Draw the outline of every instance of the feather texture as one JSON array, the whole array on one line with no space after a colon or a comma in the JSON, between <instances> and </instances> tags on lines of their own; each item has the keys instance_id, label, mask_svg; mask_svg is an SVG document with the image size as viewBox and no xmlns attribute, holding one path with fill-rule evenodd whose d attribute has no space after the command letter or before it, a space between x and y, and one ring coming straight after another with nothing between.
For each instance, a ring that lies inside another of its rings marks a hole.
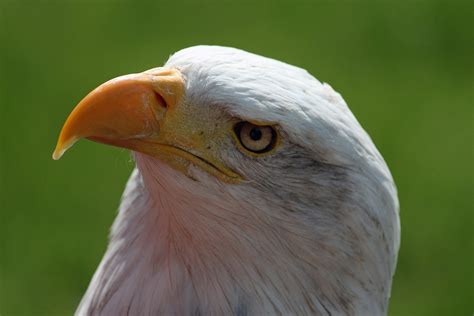
<instances>
[{"instance_id":1,"label":"feather texture","mask_svg":"<svg viewBox=\"0 0 474 316\"><path fill-rule=\"evenodd\" d=\"M186 102L214 120L230 120L234 118L278 124L282 138L281 150L257 160L230 149L234 145L231 139L222 142L222 160L246 179L244 183L234 185L222 182L190 164L187 176L156 159L139 153L134 153L137 166L128 182L117 217L113 226L107 251L76 313L80 315L329 315L382 315L386 313L399 244L398 200L394 183L385 162L340 95L327 84L322 84L302 69L236 49L210 46L199 46L183 50L172 56L165 66L179 69L186 79Z\"/></svg>"}]
</instances>

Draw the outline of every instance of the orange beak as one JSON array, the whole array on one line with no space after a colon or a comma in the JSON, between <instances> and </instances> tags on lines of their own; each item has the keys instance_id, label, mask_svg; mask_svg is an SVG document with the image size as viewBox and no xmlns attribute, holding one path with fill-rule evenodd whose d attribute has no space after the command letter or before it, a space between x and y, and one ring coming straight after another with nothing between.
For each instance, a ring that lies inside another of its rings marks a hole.
<instances>
[{"instance_id":1,"label":"orange beak","mask_svg":"<svg viewBox=\"0 0 474 316\"><path fill-rule=\"evenodd\" d=\"M53 159L57 160L76 142L82 138L119 147L125 148L157 158L183 173L188 174L190 163L227 182L234 183L240 181L241 177L222 163L219 158L217 151L210 150L208 143L215 131L208 128L208 122L199 115L199 108L193 107L183 101L185 88L183 78L179 70L173 69L156 68L141 73L122 76L111 80L101 85L90 93L76 106L67 119L61 131L57 145L53 153Z\"/></svg>"},{"instance_id":2,"label":"orange beak","mask_svg":"<svg viewBox=\"0 0 474 316\"><path fill-rule=\"evenodd\" d=\"M160 130L160 124L167 109L175 106L180 100L184 93L184 82L179 72L174 69L168 69L156 68L142 73L122 76L111 80L101 85L86 96L74 109L66 121L60 134L58 142L53 154L53 159L57 160L77 141L82 138L86 138L95 141L146 153L148 146L144 146L154 141Z\"/></svg>"}]
</instances>

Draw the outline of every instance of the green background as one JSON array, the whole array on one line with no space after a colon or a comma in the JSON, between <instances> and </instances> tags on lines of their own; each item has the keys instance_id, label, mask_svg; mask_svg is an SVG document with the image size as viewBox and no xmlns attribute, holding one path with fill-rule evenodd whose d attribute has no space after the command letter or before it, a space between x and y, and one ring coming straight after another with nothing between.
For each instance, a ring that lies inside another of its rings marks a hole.
<instances>
[{"instance_id":1,"label":"green background","mask_svg":"<svg viewBox=\"0 0 474 316\"><path fill-rule=\"evenodd\" d=\"M393 284L390 315L473 315L473 304L473 103L473 2L436 1L318 2L178 2L171 3L127 1L87 2L53 1L17 2L3 0L0 5L0 74L1 118L0 177L1 216L0 225L1 248L0 315L70 315L77 305L106 247L108 233L124 186L133 164L127 151L82 141L56 163L50 156L63 122L75 104L95 86L113 77L162 65L170 54L182 48L198 44L216 44L241 48L306 68L319 79L329 83L342 94L355 114L374 140L390 167L398 186L401 205L402 241L397 272Z\"/></svg>"}]
</instances>

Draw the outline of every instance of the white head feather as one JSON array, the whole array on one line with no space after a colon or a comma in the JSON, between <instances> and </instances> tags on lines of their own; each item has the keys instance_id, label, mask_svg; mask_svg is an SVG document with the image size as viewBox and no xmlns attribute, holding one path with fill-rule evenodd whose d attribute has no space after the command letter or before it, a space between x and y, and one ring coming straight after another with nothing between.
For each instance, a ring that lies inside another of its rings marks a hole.
<instances>
[{"instance_id":1,"label":"white head feather","mask_svg":"<svg viewBox=\"0 0 474 316\"><path fill-rule=\"evenodd\" d=\"M271 155L256 159L236 151L232 138L218 144L222 160L232 169L243 175L246 181L235 185L224 183L193 165L189 166L191 178L148 156L134 152L137 165L127 185L117 218L112 229L109 247L78 309L77 314L134 315L276 315L344 314L363 315L381 315L386 313L399 245L398 201L395 186L385 162L340 95L327 84L322 84L303 69L236 49L213 46L198 46L185 49L171 56L165 66L179 69L185 78L187 103L199 108L209 121L237 119L277 124L282 137L280 149Z\"/></svg>"}]
</instances>

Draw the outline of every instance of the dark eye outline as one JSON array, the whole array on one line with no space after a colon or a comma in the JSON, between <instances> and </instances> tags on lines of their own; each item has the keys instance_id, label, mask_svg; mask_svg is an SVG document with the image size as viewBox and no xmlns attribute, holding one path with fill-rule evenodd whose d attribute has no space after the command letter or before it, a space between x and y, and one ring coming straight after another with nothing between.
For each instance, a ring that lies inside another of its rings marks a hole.
<instances>
[{"instance_id":1,"label":"dark eye outline","mask_svg":"<svg viewBox=\"0 0 474 316\"><path fill-rule=\"evenodd\" d=\"M241 121L234 125L234 130L235 136L237 139L241 147L250 153L255 154L264 154L270 152L275 148L277 143L278 143L278 134L274 127L270 125L259 125L246 121ZM260 150L256 151L249 148L242 142L241 135L241 131L244 125L249 124L258 128L267 127L271 129L272 136L271 141L266 147Z\"/></svg>"}]
</instances>

